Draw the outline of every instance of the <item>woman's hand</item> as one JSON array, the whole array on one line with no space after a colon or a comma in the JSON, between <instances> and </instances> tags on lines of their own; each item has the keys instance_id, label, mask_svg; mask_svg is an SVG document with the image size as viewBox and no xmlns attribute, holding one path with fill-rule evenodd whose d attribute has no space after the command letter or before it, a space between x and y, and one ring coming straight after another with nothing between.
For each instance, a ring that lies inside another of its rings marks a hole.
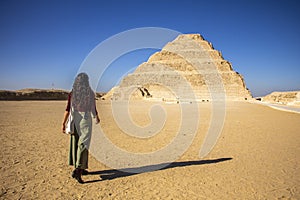
<instances>
[{"instance_id":1,"label":"woman's hand","mask_svg":"<svg viewBox=\"0 0 300 200\"><path fill-rule=\"evenodd\" d=\"M64 132L65 134L65 128L66 130L65 124L63 124L61 129L63 134Z\"/></svg>"},{"instance_id":2,"label":"woman's hand","mask_svg":"<svg viewBox=\"0 0 300 200\"><path fill-rule=\"evenodd\" d=\"M70 113L67 111L65 111L64 115L61 129L62 133L65 133L65 129L66 129L65 125L67 121L68 117Z\"/></svg>"},{"instance_id":3,"label":"woman's hand","mask_svg":"<svg viewBox=\"0 0 300 200\"><path fill-rule=\"evenodd\" d=\"M98 115L96 117L96 124L99 124L100 123L100 119Z\"/></svg>"}]
</instances>

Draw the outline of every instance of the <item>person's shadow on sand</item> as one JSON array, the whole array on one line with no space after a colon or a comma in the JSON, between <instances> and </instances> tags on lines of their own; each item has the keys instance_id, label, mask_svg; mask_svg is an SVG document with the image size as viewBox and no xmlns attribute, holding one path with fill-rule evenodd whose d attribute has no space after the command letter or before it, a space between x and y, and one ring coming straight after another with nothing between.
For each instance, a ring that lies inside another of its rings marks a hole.
<instances>
[{"instance_id":1,"label":"person's shadow on sand","mask_svg":"<svg viewBox=\"0 0 300 200\"><path fill-rule=\"evenodd\" d=\"M197 165L212 164L230 160L233 158L220 158L218 159L205 160L193 161L187 161L179 162L167 163L152 165L134 168L119 169L117 170L115 169L98 171L94 171L87 173L90 175L100 175L100 181L99 179L95 180L87 181L84 183L90 183L107 180L111 180L114 179L129 176L136 175L147 172L163 170L178 167L182 167L194 165ZM137 172L135 173L130 173L130 171Z\"/></svg>"}]
</instances>

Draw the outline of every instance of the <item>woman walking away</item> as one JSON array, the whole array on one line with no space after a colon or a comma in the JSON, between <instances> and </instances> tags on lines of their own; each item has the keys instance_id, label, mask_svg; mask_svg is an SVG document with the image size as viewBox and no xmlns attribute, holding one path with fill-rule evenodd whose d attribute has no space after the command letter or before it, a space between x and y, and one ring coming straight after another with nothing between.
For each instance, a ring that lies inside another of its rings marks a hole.
<instances>
[{"instance_id":1,"label":"woman walking away","mask_svg":"<svg viewBox=\"0 0 300 200\"><path fill-rule=\"evenodd\" d=\"M95 95L91 88L89 84L89 79L87 73L81 73L77 75L77 76L73 84L72 90L69 95L68 100L67 107L64 116L62 128L62 132L65 133L66 131L66 122L68 118L69 114L73 114L74 123L75 125L74 130L74 134L71 134L69 160L69 164L74 166L75 168L72 173L72 177L76 179L79 183L83 183L81 176L83 174L87 174L88 162L88 149L91 137L92 129L92 115L96 120L97 125L100 121L96 107L95 99Z\"/></svg>"}]
</instances>

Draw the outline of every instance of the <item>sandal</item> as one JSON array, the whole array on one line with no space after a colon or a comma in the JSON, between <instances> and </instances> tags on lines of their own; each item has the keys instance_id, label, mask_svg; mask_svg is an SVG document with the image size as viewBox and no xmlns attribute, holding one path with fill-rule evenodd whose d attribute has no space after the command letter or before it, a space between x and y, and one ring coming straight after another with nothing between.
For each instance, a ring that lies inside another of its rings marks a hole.
<instances>
[{"instance_id":1,"label":"sandal","mask_svg":"<svg viewBox=\"0 0 300 200\"><path fill-rule=\"evenodd\" d=\"M78 169L75 169L72 173L72 177L76 179L80 184L83 184L84 182L81 177L82 171L83 170L76 168Z\"/></svg>"}]
</instances>

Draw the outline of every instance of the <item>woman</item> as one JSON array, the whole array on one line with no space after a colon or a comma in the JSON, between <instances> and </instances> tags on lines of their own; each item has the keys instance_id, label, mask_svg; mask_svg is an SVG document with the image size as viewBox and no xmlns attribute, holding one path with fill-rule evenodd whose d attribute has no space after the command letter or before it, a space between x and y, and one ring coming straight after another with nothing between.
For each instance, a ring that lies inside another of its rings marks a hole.
<instances>
[{"instance_id":1,"label":"woman","mask_svg":"<svg viewBox=\"0 0 300 200\"><path fill-rule=\"evenodd\" d=\"M88 162L88 149L90 141L92 129L92 123L91 114L96 120L97 125L100 121L96 107L95 100L95 95L91 88L90 88L88 75L85 73L81 73L76 76L71 93L69 94L67 107L64 116L62 128L63 133L65 133L65 125L69 115L72 107L73 111L75 126L75 133L71 135L70 147L69 160L69 164L74 166L76 168L72 173L72 177L76 179L79 183L83 183L81 176L83 174L87 174Z\"/></svg>"}]
</instances>

